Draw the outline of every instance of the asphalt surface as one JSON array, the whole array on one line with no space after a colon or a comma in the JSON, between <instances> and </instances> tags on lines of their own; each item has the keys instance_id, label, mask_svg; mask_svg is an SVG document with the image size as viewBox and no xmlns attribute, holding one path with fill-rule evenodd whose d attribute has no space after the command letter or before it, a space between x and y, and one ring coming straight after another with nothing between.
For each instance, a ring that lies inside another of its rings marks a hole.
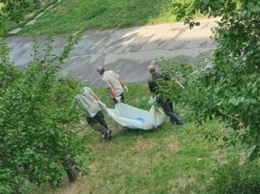
<instances>
[{"instance_id":1,"label":"asphalt surface","mask_svg":"<svg viewBox=\"0 0 260 194\"><path fill-rule=\"evenodd\" d=\"M196 26L191 30L182 23L156 25L152 26L136 27L118 30L92 31L88 31L83 35L70 53L69 57L64 65L59 72L59 76L64 76L70 73L71 75L84 83L94 86L98 86L102 83L100 75L96 71L96 67L103 64L107 70L112 69L118 73L123 80L127 83L147 82L150 75L147 70L149 63L157 58L166 57L172 60L176 60L182 57L186 57L192 65L197 63L201 63L201 59L214 51L216 44L210 37L212 34L211 28L215 26L216 19L206 19L200 21L200 26ZM33 38L29 37L13 36L8 36L6 42L10 49L10 59L15 67L22 68L32 61L32 50ZM62 37L55 37L53 42L54 50L56 54L60 53L66 42L66 38ZM39 43L40 48L44 47L45 41L45 37L39 37L36 39Z\"/></svg>"}]
</instances>

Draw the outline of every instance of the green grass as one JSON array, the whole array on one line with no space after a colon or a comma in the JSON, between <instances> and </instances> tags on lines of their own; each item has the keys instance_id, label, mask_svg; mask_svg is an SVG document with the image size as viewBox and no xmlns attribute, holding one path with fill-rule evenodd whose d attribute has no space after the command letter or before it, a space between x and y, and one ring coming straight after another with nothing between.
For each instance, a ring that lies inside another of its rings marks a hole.
<instances>
[{"instance_id":1,"label":"green grass","mask_svg":"<svg viewBox=\"0 0 260 194\"><path fill-rule=\"evenodd\" d=\"M100 134L89 127L86 123L80 125L78 133L84 143L92 149L91 160L86 160L86 165L89 169L89 174L79 178L75 183L69 183L65 175L63 184L59 189L52 191L48 186L43 186L38 189L34 189L31 193L84 194L88 193L99 194L122 193L137 194L192 193L200 193L211 178L211 171L223 163L237 155L238 150L220 149L221 141L209 141L205 138L205 134L209 132L218 133L223 133L223 127L218 121L210 121L199 127L187 116L186 110L176 105L177 111L186 124L182 127L177 127L171 124L168 117L164 124L157 129L149 132L138 130L127 130L121 127L106 115L106 119L113 132L113 137L111 141L104 140ZM52 9L46 10L34 25L23 27L21 34L25 35L70 34L93 29L99 29L122 28L133 26L140 26L160 23L165 22L174 22L176 18L172 14L172 0L110 0L62 0L53 7ZM126 103L140 108L148 110L149 106L147 102L150 96L147 85L141 84L133 84L129 86L129 92L125 95ZM99 88L93 88L108 107L113 107L113 103L108 97L107 91ZM81 120L85 121L84 116Z\"/></svg>"},{"instance_id":2,"label":"green grass","mask_svg":"<svg viewBox=\"0 0 260 194\"><path fill-rule=\"evenodd\" d=\"M14 29L18 28L22 28L30 21L34 19L37 15L41 13L49 6L55 4L55 0L44 0L44 5L41 7L37 7L31 6L33 7L28 7L26 11L27 14L24 17L22 21L19 21L19 23L17 23L8 19L7 20L5 25L4 26L5 30L3 30L8 32L12 31ZM0 37L5 36L4 31L3 33L0 29Z\"/></svg>"},{"instance_id":3,"label":"green grass","mask_svg":"<svg viewBox=\"0 0 260 194\"><path fill-rule=\"evenodd\" d=\"M207 122L202 126L198 127L192 122L188 122L182 127L178 127L171 124L168 117L162 126L153 131L149 132L138 130L127 130L118 125L110 118L106 115L109 126L113 131L113 137L111 141L104 140L100 134L92 129L86 124L82 126L82 130L78 132L85 142L92 150L93 159L85 162L89 169L89 174L80 178L75 182L70 184L64 175L64 182L60 189L53 191L45 187L40 188L37 193L73 194L98 193L127 193L132 194L183 193L201 193L205 185L211 178L211 171L218 166L232 158L239 152L234 149L230 150L220 148L221 141L208 141L205 137L206 132L212 132L216 133L223 132L223 126L216 121ZM129 91L125 96L128 104L148 110L149 106L147 102L149 98L149 94L147 85L141 84L133 84L129 86ZM98 88L94 88L102 100L108 107L112 107L113 105L105 90ZM178 112L181 112L180 116L184 121L189 119L185 114L185 110L177 108Z\"/></svg>"},{"instance_id":4,"label":"green grass","mask_svg":"<svg viewBox=\"0 0 260 194\"><path fill-rule=\"evenodd\" d=\"M35 24L31 26L24 26L20 34L28 35L53 34L69 34L81 32L92 29L99 29L122 28L134 26L140 26L166 22L175 22L175 17L172 13L173 6L172 5L173 1L171 0L120 0L72 0L61 0L60 2L56 3L54 7L45 11L43 15L39 18ZM176 2L182 2L185 0L177 0Z\"/></svg>"}]
</instances>

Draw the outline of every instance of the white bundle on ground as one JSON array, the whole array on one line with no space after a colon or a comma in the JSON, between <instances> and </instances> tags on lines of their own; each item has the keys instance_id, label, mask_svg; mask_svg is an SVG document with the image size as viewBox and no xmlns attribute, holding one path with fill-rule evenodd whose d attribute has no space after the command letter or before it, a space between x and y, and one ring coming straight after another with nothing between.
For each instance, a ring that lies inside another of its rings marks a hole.
<instances>
[{"instance_id":1,"label":"white bundle on ground","mask_svg":"<svg viewBox=\"0 0 260 194\"><path fill-rule=\"evenodd\" d=\"M120 102L115 105L115 109L108 108L106 109L110 117L116 121L119 124L126 128L139 129L148 130L156 128L161 125L164 121L165 117L165 115L162 110L157 107L157 106L153 104L150 110L148 111L137 108Z\"/></svg>"}]
</instances>

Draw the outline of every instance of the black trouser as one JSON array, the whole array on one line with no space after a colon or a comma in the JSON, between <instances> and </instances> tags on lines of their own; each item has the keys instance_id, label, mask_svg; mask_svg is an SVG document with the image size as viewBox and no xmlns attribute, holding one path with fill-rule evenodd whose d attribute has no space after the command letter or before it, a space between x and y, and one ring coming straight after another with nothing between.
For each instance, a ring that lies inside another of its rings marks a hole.
<instances>
[{"instance_id":1,"label":"black trouser","mask_svg":"<svg viewBox=\"0 0 260 194\"><path fill-rule=\"evenodd\" d=\"M176 114L173 109L172 103L169 99L165 100L158 98L157 97L157 102L163 109L166 115L168 115L170 117L170 121L174 124L175 124L179 125L183 123L181 122Z\"/></svg>"},{"instance_id":2,"label":"black trouser","mask_svg":"<svg viewBox=\"0 0 260 194\"><path fill-rule=\"evenodd\" d=\"M103 115L102 111L99 111L97 114L92 117L86 117L88 124L94 128L94 129L98 129L104 136L106 134L107 130L109 130L107 125L105 121L104 115Z\"/></svg>"},{"instance_id":3,"label":"black trouser","mask_svg":"<svg viewBox=\"0 0 260 194\"><path fill-rule=\"evenodd\" d=\"M121 97L121 102L125 103L124 102L124 96L122 92L119 96ZM118 102L114 97L113 100L116 105Z\"/></svg>"}]
</instances>

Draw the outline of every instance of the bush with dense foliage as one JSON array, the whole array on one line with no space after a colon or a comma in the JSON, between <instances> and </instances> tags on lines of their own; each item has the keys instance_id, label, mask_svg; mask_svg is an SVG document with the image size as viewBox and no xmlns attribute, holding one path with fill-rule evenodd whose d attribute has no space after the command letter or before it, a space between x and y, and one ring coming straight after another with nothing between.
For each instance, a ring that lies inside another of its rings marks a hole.
<instances>
[{"instance_id":1,"label":"bush with dense foliage","mask_svg":"<svg viewBox=\"0 0 260 194\"><path fill-rule=\"evenodd\" d=\"M260 167L257 163L253 162L252 162L241 164L236 160L235 160L221 166L216 169L213 173L213 178L208 184L205 189L204 193L207 194L253 194L260 193Z\"/></svg>"},{"instance_id":2,"label":"bush with dense foliage","mask_svg":"<svg viewBox=\"0 0 260 194\"><path fill-rule=\"evenodd\" d=\"M78 82L68 78L57 78L57 71L74 43L74 41L69 41L69 43L64 49L60 56L53 56L51 44L47 45L45 58L41 60L36 60L23 71L19 71L12 66L8 60L8 50L5 44L1 41L0 58L0 76L1 89L0 96L0 150L1 154L0 167L0 193L22 193L26 191L26 184L33 183L40 185L43 183L48 183L54 187L59 185L64 176L64 172L74 165L80 167L83 163L88 150L74 131L74 129L79 120L78 115L71 107L73 98L78 91L80 86Z\"/></svg>"},{"instance_id":3,"label":"bush with dense foliage","mask_svg":"<svg viewBox=\"0 0 260 194\"><path fill-rule=\"evenodd\" d=\"M39 4L40 6L42 3L42 1L34 0L18 0L20 1L14 0L1 0L0 5L0 36L4 36L7 32L7 30L10 30L8 25L10 25L10 23L14 23L18 24L24 20L25 15L39 8Z\"/></svg>"},{"instance_id":4,"label":"bush with dense foliage","mask_svg":"<svg viewBox=\"0 0 260 194\"><path fill-rule=\"evenodd\" d=\"M191 29L196 23L193 19L194 14L198 12L211 17L220 17L217 27L214 30L214 37L218 44L212 59L214 66L203 71L196 75L190 76L189 89L190 87L188 106L192 108L196 113L198 120L205 120L215 116L222 119L226 124L234 129L231 141L234 143L238 140L246 145L247 149L247 156L250 158L259 158L260 150L260 134L259 136L260 122L259 118L260 112L260 40L260 28L259 24L260 20L260 1L256 0L231 0L226 1L224 0L215 1L203 0L194 0L190 3L184 4L175 4L175 12L178 18L185 18L185 22L190 24Z\"/></svg>"}]
</instances>

